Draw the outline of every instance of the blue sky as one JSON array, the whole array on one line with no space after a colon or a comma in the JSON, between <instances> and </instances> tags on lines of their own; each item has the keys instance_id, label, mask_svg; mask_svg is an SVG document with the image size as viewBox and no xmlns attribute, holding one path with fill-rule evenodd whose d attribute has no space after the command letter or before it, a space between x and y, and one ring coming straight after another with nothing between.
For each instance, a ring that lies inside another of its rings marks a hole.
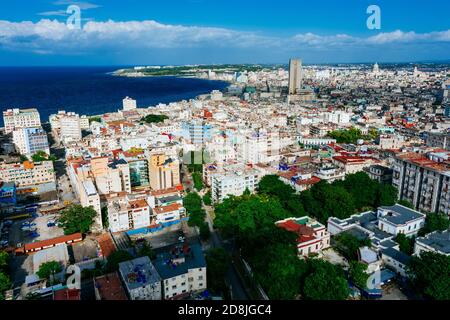
<instances>
[{"instance_id":1,"label":"blue sky","mask_svg":"<svg viewBox=\"0 0 450 320\"><path fill-rule=\"evenodd\" d=\"M450 1L446 0L341 0L306 1L302 0L167 0L163 1L113 0L72 1L68 0L16 0L0 6L0 65L104 65L222 63L281 63L294 56L303 58L305 63L344 62L390 62L450 59ZM65 23L68 16L65 12L69 4L76 4L81 8L82 30L68 30ZM369 30L366 25L368 5L377 4L381 9L381 30Z\"/></svg>"}]
</instances>

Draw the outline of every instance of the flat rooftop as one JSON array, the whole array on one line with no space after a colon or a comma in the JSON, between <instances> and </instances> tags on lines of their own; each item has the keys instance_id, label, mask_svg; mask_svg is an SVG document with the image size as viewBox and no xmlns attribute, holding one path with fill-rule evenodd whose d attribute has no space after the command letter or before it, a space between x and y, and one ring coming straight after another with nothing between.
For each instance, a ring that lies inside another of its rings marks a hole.
<instances>
[{"instance_id":1,"label":"flat rooftop","mask_svg":"<svg viewBox=\"0 0 450 320\"><path fill-rule=\"evenodd\" d=\"M120 263L119 268L120 273L128 289L131 290L151 284L157 283L161 282L161 278L158 273L154 266L150 260L149 257L145 256L140 258Z\"/></svg>"},{"instance_id":2,"label":"flat rooftop","mask_svg":"<svg viewBox=\"0 0 450 320\"><path fill-rule=\"evenodd\" d=\"M384 215L380 218L397 225L402 225L408 222L416 220L421 218L425 218L425 215L415 210L406 207L401 205L396 204L396 205L389 207L381 207L382 210L388 211L388 214Z\"/></svg>"},{"instance_id":3,"label":"flat rooftop","mask_svg":"<svg viewBox=\"0 0 450 320\"><path fill-rule=\"evenodd\" d=\"M450 255L450 230L445 230L447 231L443 231L439 232L440 231L434 232L429 234L424 237L420 237L416 239L417 242L429 246L442 253Z\"/></svg>"},{"instance_id":4,"label":"flat rooftop","mask_svg":"<svg viewBox=\"0 0 450 320\"><path fill-rule=\"evenodd\" d=\"M200 244L193 244L189 245L185 244L183 245L166 247L157 255L157 259L154 262L156 268L163 279L169 279L187 273L189 269L202 268L206 268L206 262ZM176 261L183 258L184 262L178 263Z\"/></svg>"}]
</instances>

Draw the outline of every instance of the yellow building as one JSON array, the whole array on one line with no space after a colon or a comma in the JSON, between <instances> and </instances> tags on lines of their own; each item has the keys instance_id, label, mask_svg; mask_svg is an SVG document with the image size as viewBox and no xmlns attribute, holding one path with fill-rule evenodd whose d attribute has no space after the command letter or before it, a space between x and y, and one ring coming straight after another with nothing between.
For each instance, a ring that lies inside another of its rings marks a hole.
<instances>
[{"instance_id":1,"label":"yellow building","mask_svg":"<svg viewBox=\"0 0 450 320\"><path fill-rule=\"evenodd\" d=\"M180 184L179 161L176 159L171 158L163 154L156 154L151 156L150 161L150 185L153 190L162 190L172 188Z\"/></svg>"}]
</instances>

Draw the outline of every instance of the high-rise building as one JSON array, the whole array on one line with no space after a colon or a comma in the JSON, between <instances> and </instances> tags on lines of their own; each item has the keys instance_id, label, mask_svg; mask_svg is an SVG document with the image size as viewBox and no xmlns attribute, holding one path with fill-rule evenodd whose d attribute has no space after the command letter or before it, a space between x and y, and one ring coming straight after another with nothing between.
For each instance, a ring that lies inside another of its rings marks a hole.
<instances>
[{"instance_id":1,"label":"high-rise building","mask_svg":"<svg viewBox=\"0 0 450 320\"><path fill-rule=\"evenodd\" d=\"M449 157L449 153L438 149L434 152L430 152L426 154L410 153L401 153L395 156L393 170L393 184L399 191L399 199L409 201L414 207L414 208L423 212L439 212L450 215L450 172L447 165Z\"/></svg>"},{"instance_id":2,"label":"high-rise building","mask_svg":"<svg viewBox=\"0 0 450 320\"><path fill-rule=\"evenodd\" d=\"M62 111L58 111L58 112L59 113L50 115L49 120L52 130L59 130L61 127L60 119L65 116L69 114L74 114L69 112L67 112L63 110ZM80 126L81 130L86 130L90 128L90 124L89 119L87 116L84 115L79 117L80 121Z\"/></svg>"},{"instance_id":3,"label":"high-rise building","mask_svg":"<svg viewBox=\"0 0 450 320\"><path fill-rule=\"evenodd\" d=\"M380 73L380 69L378 63L375 63L374 67L373 68L373 72L374 74L378 74Z\"/></svg>"},{"instance_id":4,"label":"high-rise building","mask_svg":"<svg viewBox=\"0 0 450 320\"><path fill-rule=\"evenodd\" d=\"M129 97L125 97L127 98L123 99L123 111L128 111L133 110L137 108L137 105L136 100L133 99Z\"/></svg>"},{"instance_id":5,"label":"high-rise building","mask_svg":"<svg viewBox=\"0 0 450 320\"><path fill-rule=\"evenodd\" d=\"M16 147L17 151L22 155L31 156L35 154L39 151L44 151L49 156L50 152L47 134L40 126L35 128L21 128L13 131L13 142Z\"/></svg>"},{"instance_id":6,"label":"high-rise building","mask_svg":"<svg viewBox=\"0 0 450 320\"><path fill-rule=\"evenodd\" d=\"M70 112L60 117L59 121L60 127L60 134L59 136L62 142L65 143L75 141L75 142L81 140L82 136L81 129L80 119L79 115L72 112Z\"/></svg>"},{"instance_id":7,"label":"high-rise building","mask_svg":"<svg viewBox=\"0 0 450 320\"><path fill-rule=\"evenodd\" d=\"M214 203L220 203L231 195L236 196L242 196L247 189L253 193L256 189L261 178L261 176L258 171L253 169L252 169L242 171L221 173L212 175L211 185L212 193L212 198Z\"/></svg>"},{"instance_id":8,"label":"high-rise building","mask_svg":"<svg viewBox=\"0 0 450 320\"><path fill-rule=\"evenodd\" d=\"M199 120L195 120L190 122L186 122L182 124L182 131L185 138L189 140L193 144L204 144L212 139L212 135L213 127L209 124L204 121Z\"/></svg>"},{"instance_id":9,"label":"high-rise building","mask_svg":"<svg viewBox=\"0 0 450 320\"><path fill-rule=\"evenodd\" d=\"M289 95L293 95L297 94L302 87L302 61L298 59L292 59L290 60L289 71Z\"/></svg>"},{"instance_id":10,"label":"high-rise building","mask_svg":"<svg viewBox=\"0 0 450 320\"><path fill-rule=\"evenodd\" d=\"M153 190L163 190L172 188L177 186L180 184L179 161L176 159L171 158L163 154L156 154L151 156L150 161L150 185Z\"/></svg>"},{"instance_id":11,"label":"high-rise building","mask_svg":"<svg viewBox=\"0 0 450 320\"><path fill-rule=\"evenodd\" d=\"M24 128L36 127L40 127L41 125L40 117L39 112L35 109L9 109L3 112L3 116L5 129L5 133L8 134L17 129Z\"/></svg>"}]
</instances>

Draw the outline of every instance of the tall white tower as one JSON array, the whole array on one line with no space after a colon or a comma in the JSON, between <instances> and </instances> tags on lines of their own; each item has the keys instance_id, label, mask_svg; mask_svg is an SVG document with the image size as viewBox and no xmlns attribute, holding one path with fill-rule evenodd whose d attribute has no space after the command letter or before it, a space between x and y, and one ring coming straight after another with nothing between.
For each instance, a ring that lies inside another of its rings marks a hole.
<instances>
[{"instance_id":1,"label":"tall white tower","mask_svg":"<svg viewBox=\"0 0 450 320\"><path fill-rule=\"evenodd\" d=\"M125 97L127 98L123 99L123 110L126 111L133 110L137 108L137 105L136 100L133 99L129 97Z\"/></svg>"},{"instance_id":2,"label":"tall white tower","mask_svg":"<svg viewBox=\"0 0 450 320\"><path fill-rule=\"evenodd\" d=\"M297 94L302 87L302 61L298 59L292 59L290 60L289 71L289 95L293 95Z\"/></svg>"}]
</instances>

